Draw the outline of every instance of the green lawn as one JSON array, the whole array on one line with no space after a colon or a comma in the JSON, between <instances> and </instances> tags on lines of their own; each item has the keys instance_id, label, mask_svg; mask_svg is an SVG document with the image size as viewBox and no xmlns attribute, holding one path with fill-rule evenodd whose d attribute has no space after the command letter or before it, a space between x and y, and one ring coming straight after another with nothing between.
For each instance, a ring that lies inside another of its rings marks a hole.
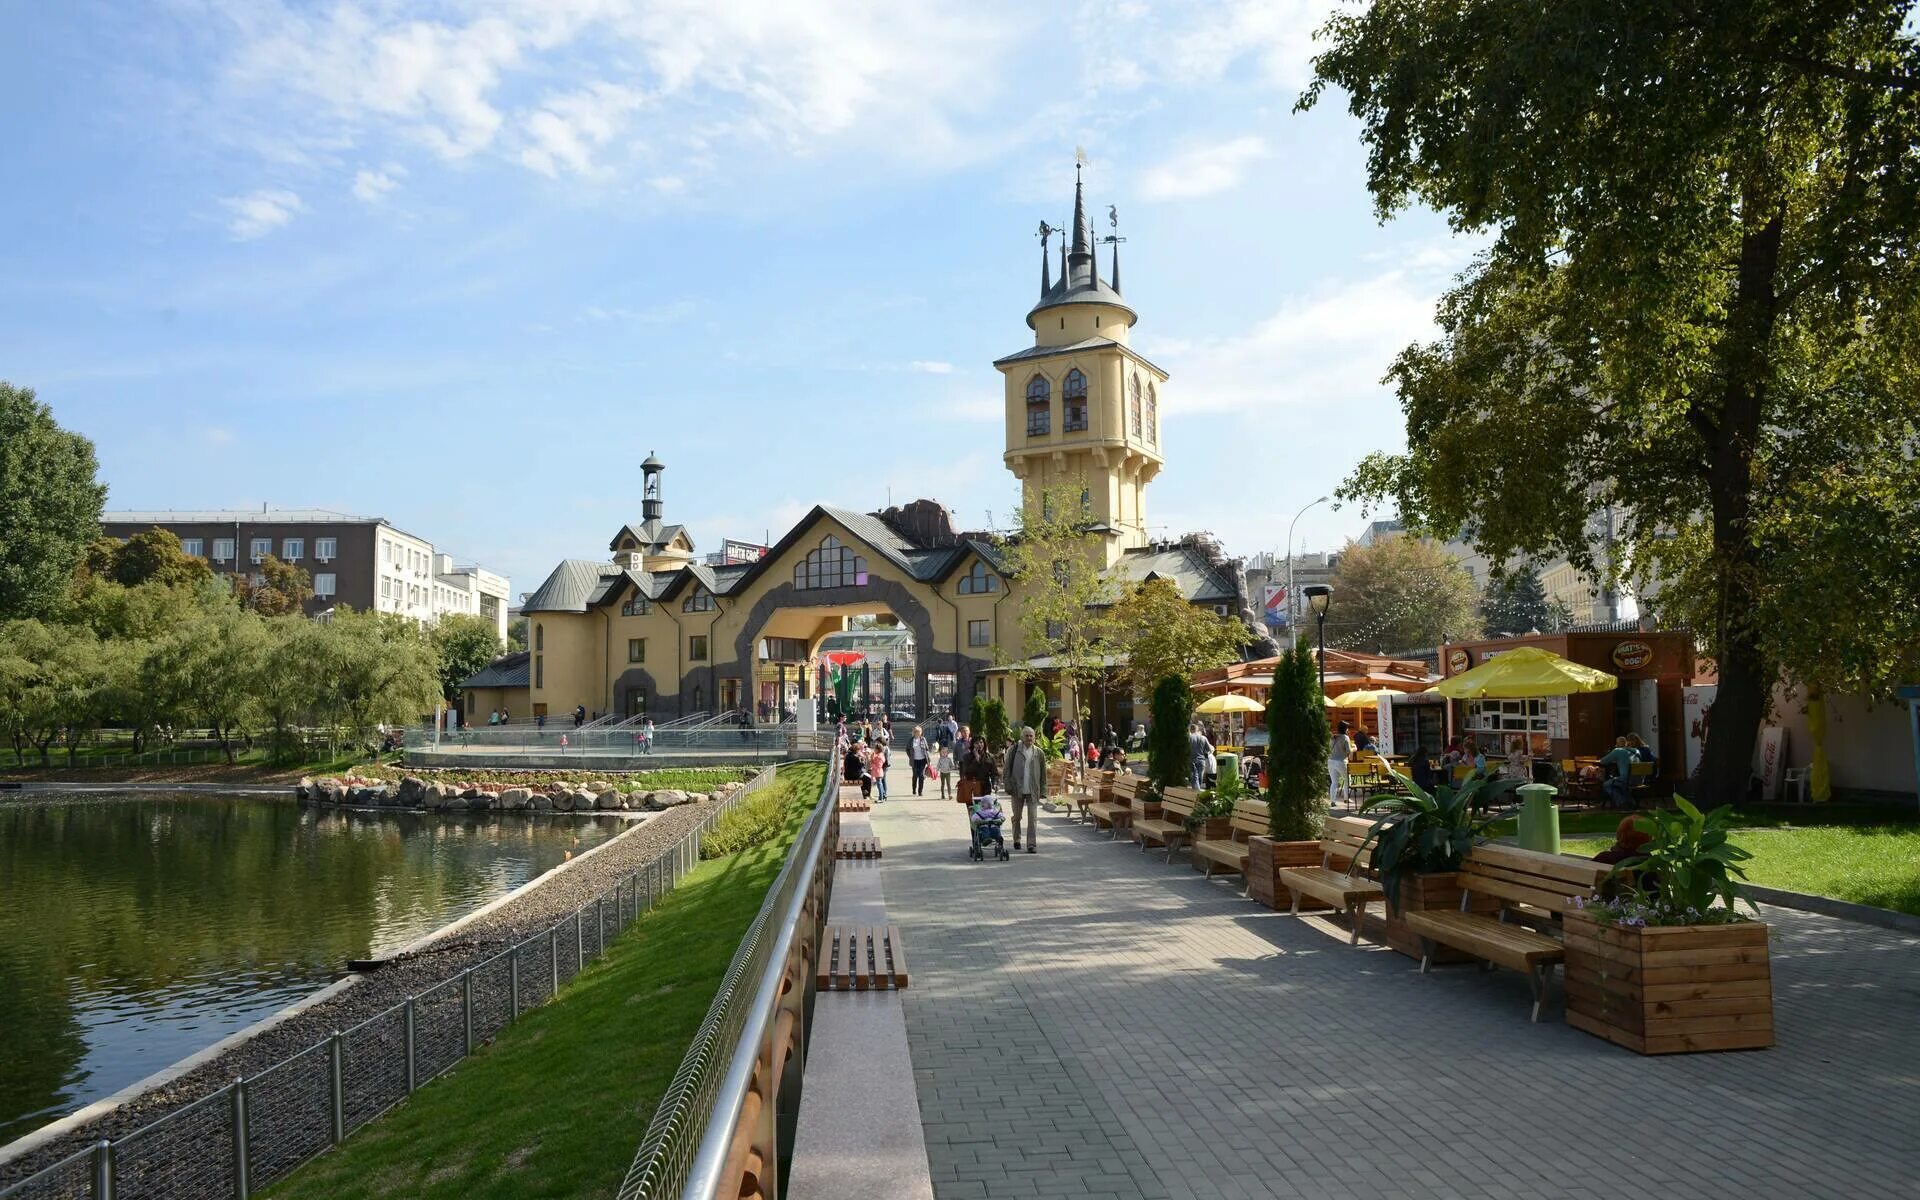
<instances>
[{"instance_id":1,"label":"green lawn","mask_svg":"<svg viewBox=\"0 0 1920 1200\"><path fill-rule=\"evenodd\" d=\"M1732 841L1754 855L1745 865L1750 883L1824 896L1920 915L1920 826L1883 824L1853 827L1833 825L1741 829L1734 833ZM1611 823L1608 837L1564 838L1561 849L1568 853L1592 855L1611 844Z\"/></svg>"},{"instance_id":2,"label":"green lawn","mask_svg":"<svg viewBox=\"0 0 1920 1200\"><path fill-rule=\"evenodd\" d=\"M797 801L785 833L774 842L698 865L656 910L646 914L553 1001L503 1031L497 1041L328 1154L308 1164L270 1191L274 1197L312 1197L330 1200L399 1196L469 1200L613 1196L657 1104L692 1039L741 938L822 787L822 764L805 764L782 769L778 784Z\"/></svg>"}]
</instances>

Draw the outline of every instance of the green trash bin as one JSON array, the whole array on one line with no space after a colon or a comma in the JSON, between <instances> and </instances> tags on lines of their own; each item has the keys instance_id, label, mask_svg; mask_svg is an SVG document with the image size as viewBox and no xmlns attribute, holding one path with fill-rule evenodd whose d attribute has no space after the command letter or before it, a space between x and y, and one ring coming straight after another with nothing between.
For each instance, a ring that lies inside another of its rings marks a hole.
<instances>
[{"instance_id":1,"label":"green trash bin","mask_svg":"<svg viewBox=\"0 0 1920 1200\"><path fill-rule=\"evenodd\" d=\"M1532 783L1520 786L1517 790L1523 799L1517 821L1518 829L1517 841L1521 848L1554 854L1560 853L1559 807L1551 801L1559 790L1551 784Z\"/></svg>"},{"instance_id":2,"label":"green trash bin","mask_svg":"<svg viewBox=\"0 0 1920 1200\"><path fill-rule=\"evenodd\" d=\"M1216 756L1218 778L1224 778L1231 775L1237 778L1239 774L1240 764L1240 754L1232 752L1218 752Z\"/></svg>"}]
</instances>

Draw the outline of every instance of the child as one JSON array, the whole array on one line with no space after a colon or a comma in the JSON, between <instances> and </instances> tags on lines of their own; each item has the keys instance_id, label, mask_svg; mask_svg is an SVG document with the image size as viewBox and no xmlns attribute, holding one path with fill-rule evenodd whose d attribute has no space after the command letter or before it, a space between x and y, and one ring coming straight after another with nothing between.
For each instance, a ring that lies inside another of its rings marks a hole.
<instances>
[{"instance_id":1,"label":"child","mask_svg":"<svg viewBox=\"0 0 1920 1200\"><path fill-rule=\"evenodd\" d=\"M940 787L940 799L945 800L952 799L953 775L955 768L952 747L947 743L942 743L938 749L934 765Z\"/></svg>"},{"instance_id":2,"label":"child","mask_svg":"<svg viewBox=\"0 0 1920 1200\"><path fill-rule=\"evenodd\" d=\"M877 745L872 748L868 758L868 771L877 794L875 798L875 803L883 803L887 798L886 769L886 755L884 749Z\"/></svg>"},{"instance_id":3,"label":"child","mask_svg":"<svg viewBox=\"0 0 1920 1200\"><path fill-rule=\"evenodd\" d=\"M969 820L973 846L982 850L989 844L1004 846L1002 831L1003 812L997 800L990 792L977 797L969 807Z\"/></svg>"}]
</instances>

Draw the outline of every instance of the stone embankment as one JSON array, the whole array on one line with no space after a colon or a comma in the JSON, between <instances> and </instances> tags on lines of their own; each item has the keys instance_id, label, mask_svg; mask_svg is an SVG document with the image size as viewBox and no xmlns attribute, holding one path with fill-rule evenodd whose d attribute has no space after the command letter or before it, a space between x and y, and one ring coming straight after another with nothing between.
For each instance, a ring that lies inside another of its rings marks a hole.
<instances>
[{"instance_id":1,"label":"stone embankment","mask_svg":"<svg viewBox=\"0 0 1920 1200\"><path fill-rule=\"evenodd\" d=\"M441 812L494 811L506 812L573 811L654 811L724 799L743 785L736 783L723 784L711 794L674 789L621 791L611 783L597 780L579 784L553 782L517 787L495 788L434 781L407 775L396 784L349 775L345 777L301 778L294 792L301 805L362 808L402 808Z\"/></svg>"}]
</instances>

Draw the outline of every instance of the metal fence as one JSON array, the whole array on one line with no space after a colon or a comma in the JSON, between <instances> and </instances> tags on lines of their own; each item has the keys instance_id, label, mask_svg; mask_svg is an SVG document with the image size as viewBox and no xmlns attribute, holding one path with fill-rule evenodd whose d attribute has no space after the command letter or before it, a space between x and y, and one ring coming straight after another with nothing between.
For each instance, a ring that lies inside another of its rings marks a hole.
<instances>
[{"instance_id":1,"label":"metal fence","mask_svg":"<svg viewBox=\"0 0 1920 1200\"><path fill-rule=\"evenodd\" d=\"M529 1009L551 998L587 964L600 957L618 934L661 899L699 862L701 840L725 811L772 782L776 770L769 766L711 812L660 857L551 927L444 981L251 1077L245 1077L118 1139L101 1141L0 1190L0 1200L242 1200L348 1136L466 1057Z\"/></svg>"},{"instance_id":2,"label":"metal fence","mask_svg":"<svg viewBox=\"0 0 1920 1200\"><path fill-rule=\"evenodd\" d=\"M544 728L516 725L505 727L477 726L436 735L432 729L408 728L403 744L408 754L453 753L513 753L590 758L635 758L651 753L693 752L735 752L772 755L790 752L796 739L796 726L789 722L781 724L735 725L683 728L658 727L649 745L640 732L629 726L574 727L569 724L550 724Z\"/></svg>"}]
</instances>

